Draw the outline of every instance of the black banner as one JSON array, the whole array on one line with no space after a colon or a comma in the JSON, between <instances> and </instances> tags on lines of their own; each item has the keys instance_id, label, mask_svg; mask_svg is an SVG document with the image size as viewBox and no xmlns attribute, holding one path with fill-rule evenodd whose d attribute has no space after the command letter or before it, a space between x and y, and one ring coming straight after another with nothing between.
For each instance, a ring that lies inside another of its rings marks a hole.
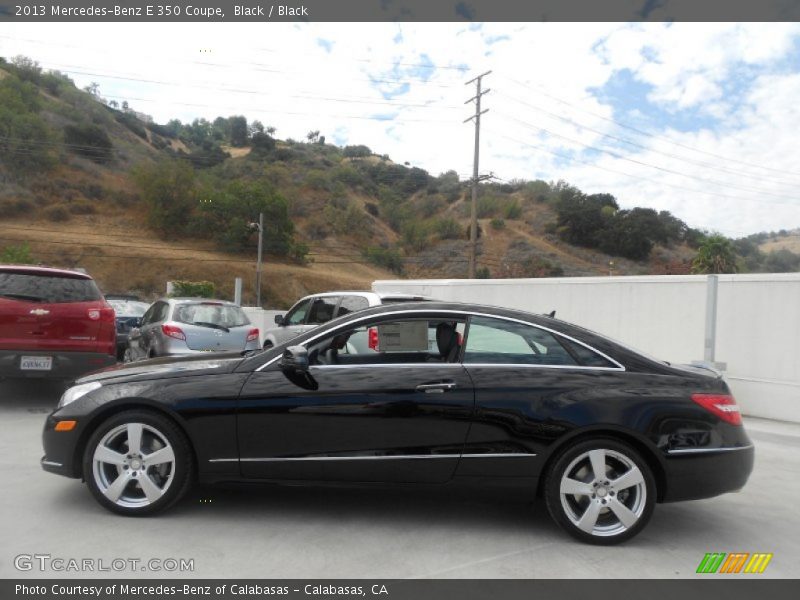
<instances>
[{"instance_id":1,"label":"black banner","mask_svg":"<svg viewBox=\"0 0 800 600\"><path fill-rule=\"evenodd\" d=\"M324 600L365 597L374 599L405 600L438 600L450 598L461 600L496 598L505 600L560 599L618 600L622 598L701 600L751 600L756 595L773 600L796 598L796 580L765 580L740 577L721 579L712 577L701 580L375 580L208 580L102 580L3 580L0 584L0 596L5 600L24 598L35 600L156 600L180 598L212 598L216 600L236 600L273 597Z\"/></svg>"},{"instance_id":2,"label":"black banner","mask_svg":"<svg viewBox=\"0 0 800 600\"><path fill-rule=\"evenodd\" d=\"M153 0L37 0L12 2L0 0L0 21L54 22L85 21L151 22L164 21L205 22L440 22L466 21L501 22L570 21L574 22L695 21L719 22L724 21L800 21L800 0L305 0L293 2L203 0L158 2Z\"/></svg>"}]
</instances>

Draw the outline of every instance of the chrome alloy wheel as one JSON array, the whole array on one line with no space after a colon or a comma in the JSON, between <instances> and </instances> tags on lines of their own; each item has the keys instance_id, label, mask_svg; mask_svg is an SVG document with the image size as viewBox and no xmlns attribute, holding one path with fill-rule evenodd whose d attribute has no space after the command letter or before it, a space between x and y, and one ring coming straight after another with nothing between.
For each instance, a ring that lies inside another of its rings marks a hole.
<instances>
[{"instance_id":1,"label":"chrome alloy wheel","mask_svg":"<svg viewBox=\"0 0 800 600\"><path fill-rule=\"evenodd\" d=\"M175 475L175 454L165 435L152 426L141 423L133 422L120 425L107 432L97 445L93 454L92 467L95 484L101 493L109 500L119 506L130 508L141 508L147 506L160 499L170 487Z\"/></svg>"},{"instance_id":2,"label":"chrome alloy wheel","mask_svg":"<svg viewBox=\"0 0 800 600\"><path fill-rule=\"evenodd\" d=\"M638 522L644 511L647 503L647 489L642 472L630 458L617 451L605 449L593 449L580 455L572 461L564 471L560 483L560 498L562 507L568 519L581 530L593 536L616 536L628 530Z\"/></svg>"}]
</instances>

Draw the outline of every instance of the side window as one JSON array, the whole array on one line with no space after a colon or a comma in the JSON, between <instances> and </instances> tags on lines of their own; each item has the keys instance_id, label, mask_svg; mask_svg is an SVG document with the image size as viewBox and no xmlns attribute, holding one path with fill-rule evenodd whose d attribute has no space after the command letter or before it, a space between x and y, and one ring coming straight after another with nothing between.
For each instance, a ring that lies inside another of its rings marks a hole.
<instances>
[{"instance_id":1,"label":"side window","mask_svg":"<svg viewBox=\"0 0 800 600\"><path fill-rule=\"evenodd\" d=\"M474 317L470 321L464 356L464 363L519 364L546 365L578 365L576 361L553 334L533 326L504 320L482 317Z\"/></svg>"},{"instance_id":2,"label":"side window","mask_svg":"<svg viewBox=\"0 0 800 600\"><path fill-rule=\"evenodd\" d=\"M585 366L598 367L617 368L619 367L596 352L582 345L563 338L562 343L566 346L574 356L576 356L581 365Z\"/></svg>"},{"instance_id":3,"label":"side window","mask_svg":"<svg viewBox=\"0 0 800 600\"><path fill-rule=\"evenodd\" d=\"M284 323L287 325L298 325L304 323L309 308L311 303L311 298L301 302L294 306L287 314L284 319Z\"/></svg>"},{"instance_id":4,"label":"side window","mask_svg":"<svg viewBox=\"0 0 800 600\"><path fill-rule=\"evenodd\" d=\"M152 320L156 309L156 305L151 305L147 310L142 317L141 324L143 326L149 324Z\"/></svg>"},{"instance_id":5,"label":"side window","mask_svg":"<svg viewBox=\"0 0 800 600\"><path fill-rule=\"evenodd\" d=\"M369 308L369 303L366 297L360 296L344 296L341 301L337 315L337 316L341 316Z\"/></svg>"},{"instance_id":6,"label":"side window","mask_svg":"<svg viewBox=\"0 0 800 600\"><path fill-rule=\"evenodd\" d=\"M314 343L309 349L309 362L313 365L341 365L396 364L457 362L465 325L462 321L443 321L439 319L411 319L403 321L369 323L343 332L339 332Z\"/></svg>"},{"instance_id":7,"label":"side window","mask_svg":"<svg viewBox=\"0 0 800 600\"><path fill-rule=\"evenodd\" d=\"M314 299L309 312L308 318L306 322L311 325L319 325L330 321L333 317L336 306L340 297L336 296L326 296Z\"/></svg>"},{"instance_id":8,"label":"side window","mask_svg":"<svg viewBox=\"0 0 800 600\"><path fill-rule=\"evenodd\" d=\"M166 320L169 307L168 303L162 302L158 302L154 307L154 311L151 322L158 323Z\"/></svg>"}]
</instances>

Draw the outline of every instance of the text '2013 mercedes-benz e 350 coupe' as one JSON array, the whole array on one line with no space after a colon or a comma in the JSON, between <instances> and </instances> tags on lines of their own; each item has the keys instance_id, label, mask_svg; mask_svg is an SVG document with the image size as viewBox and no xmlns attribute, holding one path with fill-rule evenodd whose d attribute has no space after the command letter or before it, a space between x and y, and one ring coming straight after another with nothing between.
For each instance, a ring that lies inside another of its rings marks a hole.
<instances>
[{"instance_id":1,"label":"text '2013 mercedes-benz e 350 coupe'","mask_svg":"<svg viewBox=\"0 0 800 600\"><path fill-rule=\"evenodd\" d=\"M159 359L110 368L82 378L66 391L44 426L44 470L84 480L99 504L123 515L149 515L177 503L194 481L217 483L237 481L344 484L468 484L543 495L552 518L571 535L588 543L611 544L631 538L647 524L656 503L711 497L743 487L752 471L754 452L727 384L713 371L659 362L592 332L549 317L508 309L456 303L423 302L375 307L342 317L266 351Z\"/></svg>"}]
</instances>

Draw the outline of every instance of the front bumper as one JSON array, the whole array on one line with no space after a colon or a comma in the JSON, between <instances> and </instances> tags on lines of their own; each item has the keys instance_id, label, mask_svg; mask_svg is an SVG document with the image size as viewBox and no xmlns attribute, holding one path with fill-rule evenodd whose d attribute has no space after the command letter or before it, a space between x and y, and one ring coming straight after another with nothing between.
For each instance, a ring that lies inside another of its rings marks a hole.
<instances>
[{"instance_id":1,"label":"front bumper","mask_svg":"<svg viewBox=\"0 0 800 600\"><path fill-rule=\"evenodd\" d=\"M744 487L753 469L755 449L752 444L744 446L710 449L702 449L668 454L664 461L667 489L662 501L669 502L709 498L725 493L737 491Z\"/></svg>"},{"instance_id":2,"label":"front bumper","mask_svg":"<svg viewBox=\"0 0 800 600\"><path fill-rule=\"evenodd\" d=\"M42 434L42 439L44 454L40 462L42 469L48 472L72 478L81 478L81 459L76 452L84 424L82 420L77 420L77 426L72 431L55 431L55 426L62 419L57 419L50 415L45 422Z\"/></svg>"},{"instance_id":3,"label":"front bumper","mask_svg":"<svg viewBox=\"0 0 800 600\"><path fill-rule=\"evenodd\" d=\"M0 377L21 378L74 379L81 375L116 364L116 357L105 353L85 352L57 352L18 350L0 350ZM21 370L20 365L22 356L31 356L52 357L52 368L48 370Z\"/></svg>"}]
</instances>

